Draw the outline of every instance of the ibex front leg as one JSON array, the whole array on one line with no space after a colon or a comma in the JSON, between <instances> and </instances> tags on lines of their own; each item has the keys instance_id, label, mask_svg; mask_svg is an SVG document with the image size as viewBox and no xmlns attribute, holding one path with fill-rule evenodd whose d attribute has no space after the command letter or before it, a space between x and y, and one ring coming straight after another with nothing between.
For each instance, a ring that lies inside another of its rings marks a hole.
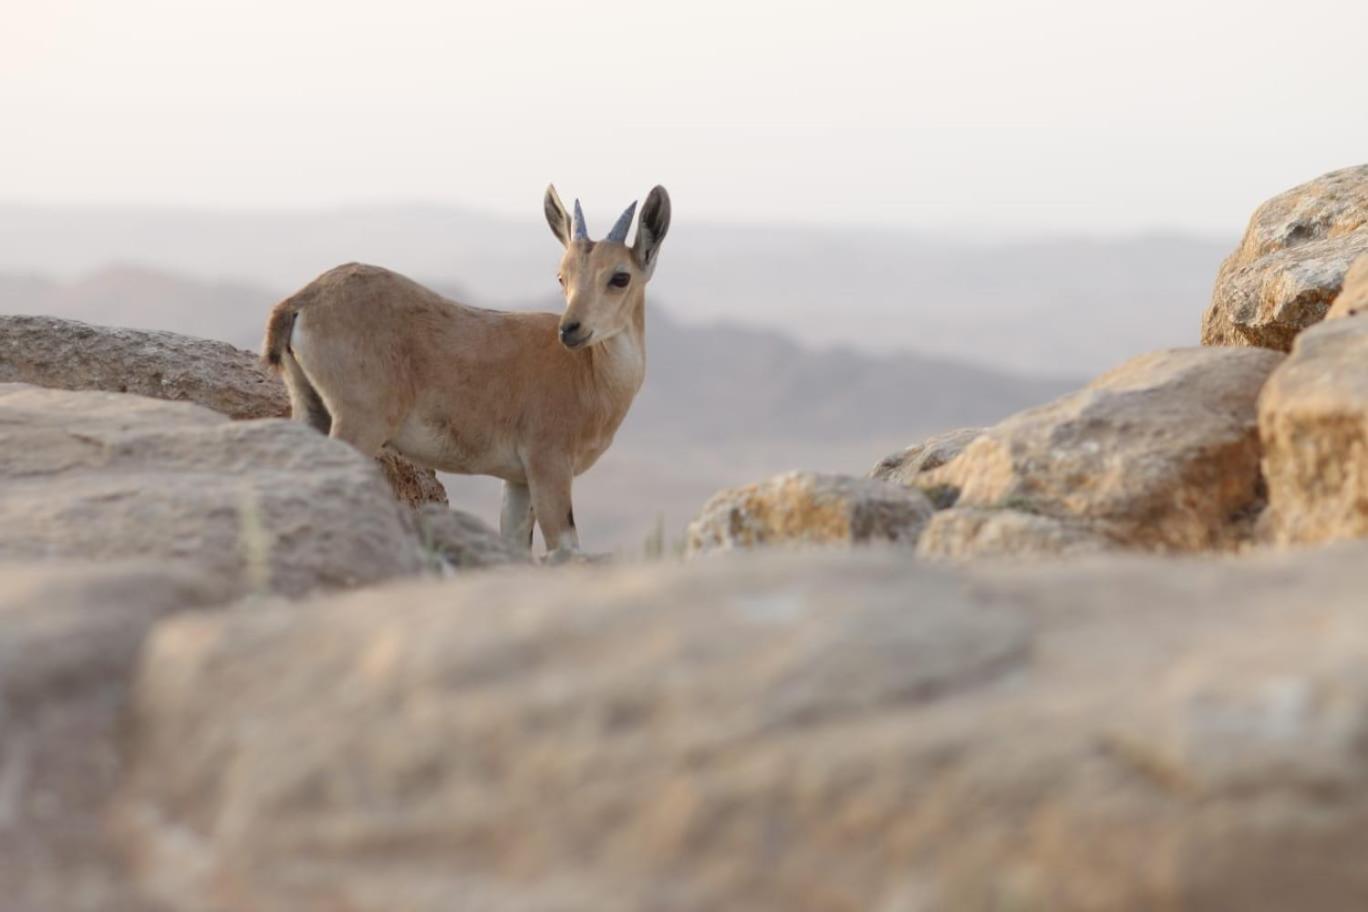
<instances>
[{"instance_id":1,"label":"ibex front leg","mask_svg":"<svg viewBox=\"0 0 1368 912\"><path fill-rule=\"evenodd\" d=\"M579 544L574 522L571 495L573 472L568 464L558 459L536 461L528 466L528 475L535 518L542 531L549 560L556 563L579 553Z\"/></svg>"},{"instance_id":2,"label":"ibex front leg","mask_svg":"<svg viewBox=\"0 0 1368 912\"><path fill-rule=\"evenodd\" d=\"M534 527L534 516L531 491L528 485L509 481L504 481L500 530L505 539L520 549L531 550Z\"/></svg>"}]
</instances>

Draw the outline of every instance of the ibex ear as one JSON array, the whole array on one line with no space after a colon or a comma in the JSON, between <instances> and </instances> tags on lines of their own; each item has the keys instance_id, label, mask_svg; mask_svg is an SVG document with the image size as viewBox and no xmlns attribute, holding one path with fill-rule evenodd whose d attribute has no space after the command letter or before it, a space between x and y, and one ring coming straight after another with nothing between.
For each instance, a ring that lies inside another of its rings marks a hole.
<instances>
[{"instance_id":1,"label":"ibex ear","mask_svg":"<svg viewBox=\"0 0 1368 912\"><path fill-rule=\"evenodd\" d=\"M669 227L671 215L671 206L669 196L665 189L658 185L651 190L641 210L633 250L635 257L645 272L649 275L653 272L657 253Z\"/></svg>"},{"instance_id":2,"label":"ibex ear","mask_svg":"<svg viewBox=\"0 0 1368 912\"><path fill-rule=\"evenodd\" d=\"M553 233L564 246L568 246L571 239L571 220L553 185L548 185L544 199L544 214Z\"/></svg>"}]
</instances>

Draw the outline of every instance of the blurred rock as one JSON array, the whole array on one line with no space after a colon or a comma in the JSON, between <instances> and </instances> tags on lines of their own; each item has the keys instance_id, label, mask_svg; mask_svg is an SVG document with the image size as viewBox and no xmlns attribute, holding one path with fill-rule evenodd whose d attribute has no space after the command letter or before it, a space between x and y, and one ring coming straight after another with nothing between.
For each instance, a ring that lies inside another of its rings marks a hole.
<instances>
[{"instance_id":1,"label":"blurred rock","mask_svg":"<svg viewBox=\"0 0 1368 912\"><path fill-rule=\"evenodd\" d=\"M282 382L262 365L256 355L228 344L171 333L97 326L49 317L0 315L0 382L18 382L59 389L120 392L161 399L194 403L237 419L290 417L289 399ZM413 506L428 502L447 503L446 493L432 470L418 466L388 449L379 460L397 498Z\"/></svg>"},{"instance_id":2,"label":"blurred rock","mask_svg":"<svg viewBox=\"0 0 1368 912\"><path fill-rule=\"evenodd\" d=\"M1061 519L1013 510L964 507L944 510L935 514L927 523L918 542L918 554L923 557L949 560L1060 557L1072 557L1118 550L1120 546L1082 521Z\"/></svg>"},{"instance_id":3,"label":"blurred rock","mask_svg":"<svg viewBox=\"0 0 1368 912\"><path fill-rule=\"evenodd\" d=\"M934 510L923 494L880 481L806 472L790 472L759 483L721 491L711 498L688 529L687 550L689 554L770 545L821 545L887 542L913 547L924 523Z\"/></svg>"},{"instance_id":4,"label":"blurred rock","mask_svg":"<svg viewBox=\"0 0 1368 912\"><path fill-rule=\"evenodd\" d=\"M429 503L416 511L419 535L424 547L454 568L473 568L530 563L529 552L511 545L498 532L478 518L468 513Z\"/></svg>"},{"instance_id":5,"label":"blurred rock","mask_svg":"<svg viewBox=\"0 0 1368 912\"><path fill-rule=\"evenodd\" d=\"M917 487L924 473L940 467L955 458L975 439L983 433L982 428L963 428L934 436L923 442L886 457L870 471L868 477L911 487Z\"/></svg>"},{"instance_id":6,"label":"blurred rock","mask_svg":"<svg viewBox=\"0 0 1368 912\"><path fill-rule=\"evenodd\" d=\"M136 563L103 566L47 562L28 566L0 565L0 898L0 907L19 912L138 912L151 906L133 892L116 847L105 834L101 820L121 772L117 724L126 707L128 684L138 647L154 621L173 611L213 604L214 589L185 568Z\"/></svg>"},{"instance_id":7,"label":"blurred rock","mask_svg":"<svg viewBox=\"0 0 1368 912\"><path fill-rule=\"evenodd\" d=\"M1195 348L1164 351L1139 356L1097 379L1078 392L1010 418L983 433L955 460L922 476L928 486L942 485L960 491L955 506L1013 510L1061 520L1086 522L1099 537L1130 548L1189 551L1235 546L1249 534L1249 518L1264 506L1255 402L1265 379L1284 356L1270 351L1226 348Z\"/></svg>"},{"instance_id":8,"label":"blurred rock","mask_svg":"<svg viewBox=\"0 0 1368 912\"><path fill-rule=\"evenodd\" d=\"M1327 315L1327 319L1334 319L1368 313L1368 254L1356 259L1346 274L1341 292L1335 299Z\"/></svg>"},{"instance_id":9,"label":"blurred rock","mask_svg":"<svg viewBox=\"0 0 1368 912\"><path fill-rule=\"evenodd\" d=\"M453 908L614 912L649 910L1051 910L1149 909L1356 912L1368 906L1368 762L1368 635L1363 633L1368 552L1355 550L1221 563L1148 559L961 575L917 565L893 550L769 553L694 562L412 583L292 605L164 621L151 636L136 685L131 772L117 805L117 823L147 891L177 910L444 912Z\"/></svg>"},{"instance_id":10,"label":"blurred rock","mask_svg":"<svg viewBox=\"0 0 1368 912\"><path fill-rule=\"evenodd\" d=\"M198 406L114 393L63 391L0 383L0 560L141 558L191 561L228 596L257 592L295 593L363 584L418 570L423 561L408 510L395 502L374 464L345 444L323 437L300 423L277 419L237 422Z\"/></svg>"},{"instance_id":11,"label":"blurred rock","mask_svg":"<svg viewBox=\"0 0 1368 912\"><path fill-rule=\"evenodd\" d=\"M1217 278L1211 303L1203 319L1202 342L1207 345L1251 345L1288 351L1297 333L1322 319L1339 292L1350 263L1368 251L1368 164L1335 171L1274 197L1255 210L1239 248L1223 263Z\"/></svg>"},{"instance_id":12,"label":"blurred rock","mask_svg":"<svg viewBox=\"0 0 1368 912\"><path fill-rule=\"evenodd\" d=\"M1264 449L1264 472L1267 478L1269 509L1261 525L1273 540L1286 544L1368 536L1368 314L1328 321L1300 335L1289 358L1271 375L1259 402L1259 420Z\"/></svg>"}]
</instances>

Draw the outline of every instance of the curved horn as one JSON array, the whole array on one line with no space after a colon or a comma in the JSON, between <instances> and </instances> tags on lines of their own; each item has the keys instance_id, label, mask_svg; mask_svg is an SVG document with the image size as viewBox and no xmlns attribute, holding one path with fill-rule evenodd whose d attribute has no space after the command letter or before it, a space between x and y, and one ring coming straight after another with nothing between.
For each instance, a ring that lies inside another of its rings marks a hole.
<instances>
[{"instance_id":1,"label":"curved horn","mask_svg":"<svg viewBox=\"0 0 1368 912\"><path fill-rule=\"evenodd\" d=\"M637 203L635 200L622 214L607 235L605 240L625 243L628 230L630 229L636 211Z\"/></svg>"},{"instance_id":2,"label":"curved horn","mask_svg":"<svg viewBox=\"0 0 1368 912\"><path fill-rule=\"evenodd\" d=\"M589 236L583 212L579 201L577 198L574 203L573 230L573 238L576 240L587 240Z\"/></svg>"}]
</instances>

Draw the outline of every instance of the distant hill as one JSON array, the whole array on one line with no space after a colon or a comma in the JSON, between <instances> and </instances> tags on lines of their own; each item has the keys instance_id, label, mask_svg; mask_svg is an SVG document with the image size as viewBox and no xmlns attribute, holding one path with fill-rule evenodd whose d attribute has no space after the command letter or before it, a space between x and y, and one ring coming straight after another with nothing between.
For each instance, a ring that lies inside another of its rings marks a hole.
<instances>
[{"instance_id":1,"label":"distant hill","mask_svg":"<svg viewBox=\"0 0 1368 912\"><path fill-rule=\"evenodd\" d=\"M649 301L647 382L608 456L580 484L584 506L575 508L587 537L597 547L637 544L662 512L671 531L677 531L715 489L790 468L810 468L862 473L888 451L945 428L989 423L1027 406L1047 400L1078 384L1071 381L1041 380L908 353L872 356L847 349L812 351L775 332L724 324L683 325L660 302ZM255 348L266 311L283 293L241 283L208 283L143 268L110 267L66 283L34 276L0 275L0 312L47 314L98 323L177 331ZM497 484L484 480L450 479L454 500L495 519Z\"/></svg>"},{"instance_id":2,"label":"distant hill","mask_svg":"<svg viewBox=\"0 0 1368 912\"><path fill-rule=\"evenodd\" d=\"M779 331L815 349L841 344L869 354L911 350L999 369L1038 375L1077 376L1097 374L1136 352L1194 343L1219 262L1235 240L1158 236L1104 239L1059 238L1012 242L967 241L904 231L843 229L785 225L712 225L693 222L681 198L652 291L680 321L693 325L717 321ZM415 206L354 208L309 212L206 212L104 208L49 208L0 205L0 273L35 273L73 280L113 262L138 263L157 270L289 292L332 265L352 260L378 263L416 277L457 284L470 303L506 308L553 292L557 248L540 217L539 197L531 196L526 220L510 221L460 209ZM588 200L590 229L602 230L617 210L599 212Z\"/></svg>"}]
</instances>

